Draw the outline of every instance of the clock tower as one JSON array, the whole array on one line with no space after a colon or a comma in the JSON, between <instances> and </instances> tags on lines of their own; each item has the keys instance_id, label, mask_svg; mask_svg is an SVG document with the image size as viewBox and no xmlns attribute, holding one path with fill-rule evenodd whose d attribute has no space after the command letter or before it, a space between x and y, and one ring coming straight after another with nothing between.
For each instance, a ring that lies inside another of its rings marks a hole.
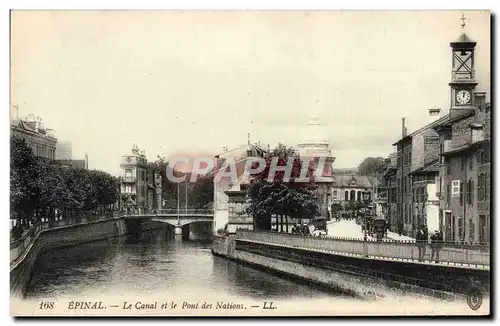
<instances>
[{"instance_id":1,"label":"clock tower","mask_svg":"<svg viewBox=\"0 0 500 326\"><path fill-rule=\"evenodd\" d=\"M452 70L451 81L449 85L451 89L450 117L453 118L474 110L474 102L473 93L478 83L475 79L474 53L476 42L472 41L463 31L458 40L450 43L452 50ZM462 30L465 26L465 17L462 17Z\"/></svg>"}]
</instances>

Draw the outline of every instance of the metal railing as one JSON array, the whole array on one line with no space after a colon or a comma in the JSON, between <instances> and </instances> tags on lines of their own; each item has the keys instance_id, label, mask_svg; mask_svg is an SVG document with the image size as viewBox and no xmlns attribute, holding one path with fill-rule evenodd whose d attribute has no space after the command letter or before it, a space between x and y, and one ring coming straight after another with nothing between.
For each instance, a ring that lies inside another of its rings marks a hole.
<instances>
[{"instance_id":1,"label":"metal railing","mask_svg":"<svg viewBox=\"0 0 500 326\"><path fill-rule=\"evenodd\" d=\"M161 209L159 210L144 210L132 212L122 212L121 215L124 216L133 216L156 215L169 215L176 216L178 215L184 218L189 217L198 217L201 215L213 215L214 211L211 209L178 209L180 210L174 209Z\"/></svg>"},{"instance_id":2,"label":"metal railing","mask_svg":"<svg viewBox=\"0 0 500 326\"><path fill-rule=\"evenodd\" d=\"M112 216L104 215L100 216L92 215L87 216L66 218L58 220L53 220L45 221L38 222L29 228L21 237L10 242L10 261L11 265L20 259L26 251L31 245L42 230L50 229L67 226L82 224L86 223L110 218Z\"/></svg>"},{"instance_id":3,"label":"metal railing","mask_svg":"<svg viewBox=\"0 0 500 326\"><path fill-rule=\"evenodd\" d=\"M349 238L319 237L306 236L282 233L266 232L256 232L238 228L235 239L253 242L258 242L297 248L343 254L380 259L386 259L406 261L419 261L419 246L426 249L423 258L423 262L435 264L435 257L431 261L431 245L427 243L419 244L409 241L386 241L366 240ZM473 246L462 245L461 247L449 246L446 242L439 245L439 264L452 264L464 266L476 266L489 267L490 263L490 257L489 246L479 249L477 245Z\"/></svg>"}]
</instances>

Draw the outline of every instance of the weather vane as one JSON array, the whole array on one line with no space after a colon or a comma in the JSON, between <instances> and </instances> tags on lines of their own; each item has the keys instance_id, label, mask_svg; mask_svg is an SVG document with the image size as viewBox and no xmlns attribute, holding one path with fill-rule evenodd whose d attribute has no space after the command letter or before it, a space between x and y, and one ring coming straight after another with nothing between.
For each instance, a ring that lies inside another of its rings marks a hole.
<instances>
[{"instance_id":1,"label":"weather vane","mask_svg":"<svg viewBox=\"0 0 500 326\"><path fill-rule=\"evenodd\" d=\"M466 21L467 19L462 12L462 17L460 18L462 21L461 26L462 30L464 29L466 25Z\"/></svg>"}]
</instances>

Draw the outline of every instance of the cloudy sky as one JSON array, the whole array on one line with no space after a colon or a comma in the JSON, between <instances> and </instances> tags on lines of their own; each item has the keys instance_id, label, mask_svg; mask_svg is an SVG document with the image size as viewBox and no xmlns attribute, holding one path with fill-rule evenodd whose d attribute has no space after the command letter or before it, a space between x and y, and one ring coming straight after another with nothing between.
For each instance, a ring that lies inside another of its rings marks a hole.
<instances>
[{"instance_id":1,"label":"cloudy sky","mask_svg":"<svg viewBox=\"0 0 500 326\"><path fill-rule=\"evenodd\" d=\"M450 97L449 85L451 61L449 42L459 37L462 11L424 12L332 12L325 11L295 12L129 12L61 12L12 12L11 43L11 105L18 105L20 117L32 113L41 116L46 127L55 129L58 139L73 142L73 157L82 159L85 152L89 154L89 167L117 174L121 155L129 153L134 142L153 160L159 151L168 156L176 154L213 154L221 151L222 146L233 147L245 144L249 132L253 141L274 145L278 142L294 145L299 142L306 123L313 113L325 124L337 168L353 167L369 156L387 156L392 150L391 144L401 136L401 117L406 117L410 132L428 122L428 109L436 105L448 113ZM468 18L465 32L477 42L476 72L480 90L490 91L490 12L471 11L464 14Z\"/></svg>"}]
</instances>

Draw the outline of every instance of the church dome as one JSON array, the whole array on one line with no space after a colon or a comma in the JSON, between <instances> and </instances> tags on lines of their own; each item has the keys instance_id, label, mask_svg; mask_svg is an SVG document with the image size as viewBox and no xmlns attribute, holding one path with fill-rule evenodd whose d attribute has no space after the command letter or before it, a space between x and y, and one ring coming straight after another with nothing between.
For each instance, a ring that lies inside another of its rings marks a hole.
<instances>
[{"instance_id":1,"label":"church dome","mask_svg":"<svg viewBox=\"0 0 500 326\"><path fill-rule=\"evenodd\" d=\"M328 147L329 144L327 139L328 139L326 131L319 121L319 118L316 116L311 116L309 121L305 127L304 131L301 138L301 142L299 143L299 147L311 146L316 147Z\"/></svg>"}]
</instances>

